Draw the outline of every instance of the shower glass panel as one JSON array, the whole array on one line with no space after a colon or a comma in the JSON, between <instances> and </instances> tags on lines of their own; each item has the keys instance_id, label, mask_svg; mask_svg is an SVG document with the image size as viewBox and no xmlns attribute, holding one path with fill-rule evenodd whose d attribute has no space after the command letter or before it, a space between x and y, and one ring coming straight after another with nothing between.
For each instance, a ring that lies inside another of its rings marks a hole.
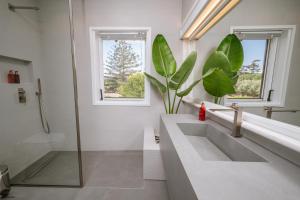
<instances>
[{"instance_id":1,"label":"shower glass panel","mask_svg":"<svg viewBox=\"0 0 300 200\"><path fill-rule=\"evenodd\" d=\"M0 0L0 7L0 138L0 165L8 165L12 185L82 186L80 145L78 127L78 119L76 95L76 81L74 75L74 66L71 33L69 0Z\"/></svg>"}]
</instances>

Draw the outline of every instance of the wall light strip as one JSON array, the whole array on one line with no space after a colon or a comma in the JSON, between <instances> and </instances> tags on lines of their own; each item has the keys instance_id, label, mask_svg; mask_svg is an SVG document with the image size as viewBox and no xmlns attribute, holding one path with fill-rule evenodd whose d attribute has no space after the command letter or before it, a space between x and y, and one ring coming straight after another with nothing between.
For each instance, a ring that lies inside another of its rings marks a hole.
<instances>
[{"instance_id":1,"label":"wall light strip","mask_svg":"<svg viewBox=\"0 0 300 200\"><path fill-rule=\"evenodd\" d=\"M199 39L213 26L232 9L241 1L239 0L232 0L215 16L198 34L197 34L195 38L198 39Z\"/></svg>"},{"instance_id":2,"label":"wall light strip","mask_svg":"<svg viewBox=\"0 0 300 200\"><path fill-rule=\"evenodd\" d=\"M186 30L182 30L183 34L182 35L182 39L187 39L189 40L198 39L206 32L217 22L236 5L238 4L240 0L209 0L205 5L205 6L202 5L204 8L198 11L199 13L195 19L190 25L186 24L183 26L189 28L183 28ZM198 2L201 3L201 0Z\"/></svg>"},{"instance_id":3,"label":"wall light strip","mask_svg":"<svg viewBox=\"0 0 300 200\"><path fill-rule=\"evenodd\" d=\"M192 24L187 30L184 34L183 37L185 39L187 39L191 37L198 28L209 16L218 6L222 1L223 0L210 0L206 5L205 7L199 14Z\"/></svg>"}]
</instances>

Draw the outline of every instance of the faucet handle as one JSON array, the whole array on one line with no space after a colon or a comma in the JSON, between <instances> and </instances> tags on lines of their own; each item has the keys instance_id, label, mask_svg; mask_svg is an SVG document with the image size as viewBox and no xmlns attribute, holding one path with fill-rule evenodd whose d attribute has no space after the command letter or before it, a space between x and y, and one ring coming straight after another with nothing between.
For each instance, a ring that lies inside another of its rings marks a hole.
<instances>
[{"instance_id":1,"label":"faucet handle","mask_svg":"<svg viewBox=\"0 0 300 200\"><path fill-rule=\"evenodd\" d=\"M239 110L240 108L240 106L236 103L232 103L232 105L230 107L235 110Z\"/></svg>"},{"instance_id":2,"label":"faucet handle","mask_svg":"<svg viewBox=\"0 0 300 200\"><path fill-rule=\"evenodd\" d=\"M269 111L267 110L272 110L273 107L271 106L264 106L264 110Z\"/></svg>"}]
</instances>

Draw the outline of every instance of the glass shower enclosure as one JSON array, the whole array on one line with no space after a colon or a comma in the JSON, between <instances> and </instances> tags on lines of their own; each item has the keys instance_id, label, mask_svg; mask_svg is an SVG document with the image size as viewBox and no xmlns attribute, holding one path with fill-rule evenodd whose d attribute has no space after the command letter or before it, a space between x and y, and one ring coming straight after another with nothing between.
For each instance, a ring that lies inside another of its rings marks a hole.
<instances>
[{"instance_id":1,"label":"glass shower enclosure","mask_svg":"<svg viewBox=\"0 0 300 200\"><path fill-rule=\"evenodd\" d=\"M77 187L82 186L81 158L78 116L76 78L72 38L71 2L67 0L0 0L0 7L0 165L8 166L12 185L46 186L64 186Z\"/></svg>"}]
</instances>

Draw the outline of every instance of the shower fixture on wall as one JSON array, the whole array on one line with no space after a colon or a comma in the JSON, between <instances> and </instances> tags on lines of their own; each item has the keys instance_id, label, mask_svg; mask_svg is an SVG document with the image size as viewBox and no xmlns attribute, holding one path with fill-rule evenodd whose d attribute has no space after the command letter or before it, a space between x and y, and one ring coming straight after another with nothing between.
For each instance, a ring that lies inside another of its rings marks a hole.
<instances>
[{"instance_id":1,"label":"shower fixture on wall","mask_svg":"<svg viewBox=\"0 0 300 200\"><path fill-rule=\"evenodd\" d=\"M45 111L43 106L42 95L41 81L38 77L37 81L38 83L38 91L36 93L37 98L38 96L39 109L41 122L44 132L48 134L50 133L50 127L46 118L44 115L45 115Z\"/></svg>"},{"instance_id":2,"label":"shower fixture on wall","mask_svg":"<svg viewBox=\"0 0 300 200\"><path fill-rule=\"evenodd\" d=\"M40 10L40 8L35 6L16 6L9 3L8 5L9 11L10 9L13 13L14 12L18 9L34 10L36 11Z\"/></svg>"}]
</instances>

